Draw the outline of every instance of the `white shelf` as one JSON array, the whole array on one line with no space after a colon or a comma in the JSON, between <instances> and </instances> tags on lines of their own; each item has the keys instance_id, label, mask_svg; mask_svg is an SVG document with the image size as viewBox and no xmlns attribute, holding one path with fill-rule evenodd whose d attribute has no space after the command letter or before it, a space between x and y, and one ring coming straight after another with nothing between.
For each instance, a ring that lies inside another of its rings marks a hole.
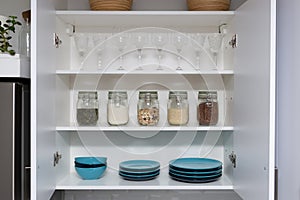
<instances>
[{"instance_id":1,"label":"white shelf","mask_svg":"<svg viewBox=\"0 0 300 200\"><path fill-rule=\"evenodd\" d=\"M123 180L118 174L118 170L108 169L105 173L103 177L97 180L83 180L74 172L64 178L64 179L57 183L56 188L58 190L150 190L211 190L233 190L233 186L229 178L224 175L217 181L208 183L195 183L197 184L180 182L173 180L169 177L167 169L161 170L160 176L155 179L148 181L137 181L139 182Z\"/></svg>"},{"instance_id":2,"label":"white shelf","mask_svg":"<svg viewBox=\"0 0 300 200\"><path fill-rule=\"evenodd\" d=\"M199 26L217 26L221 24L230 22L234 15L234 11L56 11L56 15L65 22L77 26L141 26L177 26L180 24L186 26L195 26L195 22Z\"/></svg>"},{"instance_id":3,"label":"white shelf","mask_svg":"<svg viewBox=\"0 0 300 200\"><path fill-rule=\"evenodd\" d=\"M233 75L235 71L231 70L194 70L184 71L186 70L181 71L177 71L173 70L174 71L169 70L153 71L148 70L138 71L140 70L131 71L121 70L123 71L118 70L96 71L91 71L71 70L56 70L56 74L59 75L109 75L136 74L142 74L140 75L149 74L151 75L160 74L170 75L175 74L173 75L180 74L190 74L213 75Z\"/></svg>"},{"instance_id":4,"label":"white shelf","mask_svg":"<svg viewBox=\"0 0 300 200\"><path fill-rule=\"evenodd\" d=\"M68 126L57 126L56 129L58 131L65 131L63 132L70 131L121 131L119 130L126 131L233 131L235 127L231 126L167 126L163 127L151 126L102 126L88 127Z\"/></svg>"}]
</instances>

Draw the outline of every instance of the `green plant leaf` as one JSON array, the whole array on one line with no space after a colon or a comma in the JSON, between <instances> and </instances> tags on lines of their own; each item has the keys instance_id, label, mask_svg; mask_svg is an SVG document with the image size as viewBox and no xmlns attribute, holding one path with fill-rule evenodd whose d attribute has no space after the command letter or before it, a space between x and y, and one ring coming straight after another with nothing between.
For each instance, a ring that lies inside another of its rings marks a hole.
<instances>
[{"instance_id":1,"label":"green plant leaf","mask_svg":"<svg viewBox=\"0 0 300 200\"><path fill-rule=\"evenodd\" d=\"M15 16L9 16L9 18L10 19L6 20L6 23L0 22L0 51L2 52L6 52L10 54L11 55L15 55L16 52L13 50L9 50L10 46L11 48L12 46L9 41L12 39L10 32L14 32L14 34L16 29L15 27L22 24L20 22L16 20L18 18Z\"/></svg>"},{"instance_id":2,"label":"green plant leaf","mask_svg":"<svg viewBox=\"0 0 300 200\"><path fill-rule=\"evenodd\" d=\"M8 31L9 30L13 32L15 31L15 28L13 27L8 27Z\"/></svg>"},{"instance_id":3,"label":"green plant leaf","mask_svg":"<svg viewBox=\"0 0 300 200\"><path fill-rule=\"evenodd\" d=\"M15 55L15 51L14 50L10 50L7 52L11 55Z\"/></svg>"}]
</instances>

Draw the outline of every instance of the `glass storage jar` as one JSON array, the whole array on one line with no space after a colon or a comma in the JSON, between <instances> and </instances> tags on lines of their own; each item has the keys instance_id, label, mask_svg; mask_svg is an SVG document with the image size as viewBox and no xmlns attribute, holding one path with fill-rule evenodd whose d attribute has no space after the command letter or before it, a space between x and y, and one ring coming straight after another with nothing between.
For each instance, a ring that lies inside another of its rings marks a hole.
<instances>
[{"instance_id":1,"label":"glass storage jar","mask_svg":"<svg viewBox=\"0 0 300 200\"><path fill-rule=\"evenodd\" d=\"M31 49L30 45L31 39L30 40L31 34L30 21L29 16L28 18L24 18L25 22L23 24L21 29L19 33L19 37L18 44L19 49L18 51L20 55L23 55L27 57L30 57L30 51L31 53L30 47Z\"/></svg>"},{"instance_id":2,"label":"glass storage jar","mask_svg":"<svg viewBox=\"0 0 300 200\"><path fill-rule=\"evenodd\" d=\"M78 92L77 109L77 122L79 126L94 126L97 124L98 120L98 111L99 105L97 93L98 92L81 91Z\"/></svg>"},{"instance_id":3,"label":"glass storage jar","mask_svg":"<svg viewBox=\"0 0 300 200\"><path fill-rule=\"evenodd\" d=\"M198 96L199 105L198 106L198 116L199 124L202 125L216 125L218 122L218 115L219 117L218 110L218 106L217 91L199 91Z\"/></svg>"},{"instance_id":4,"label":"glass storage jar","mask_svg":"<svg viewBox=\"0 0 300 200\"><path fill-rule=\"evenodd\" d=\"M158 123L159 119L159 106L158 95L157 91L140 91L139 94L139 99L137 109L138 113L137 114L139 124L142 125L146 126L150 125L155 125Z\"/></svg>"},{"instance_id":5,"label":"glass storage jar","mask_svg":"<svg viewBox=\"0 0 300 200\"><path fill-rule=\"evenodd\" d=\"M189 117L189 112L188 95L186 91L171 91L169 92L168 111L168 123L171 125L184 125L188 123Z\"/></svg>"},{"instance_id":6,"label":"glass storage jar","mask_svg":"<svg viewBox=\"0 0 300 200\"><path fill-rule=\"evenodd\" d=\"M107 115L107 120L110 125L124 125L128 123L129 119L128 103L127 96L127 92L123 91L109 91L108 96Z\"/></svg>"}]
</instances>

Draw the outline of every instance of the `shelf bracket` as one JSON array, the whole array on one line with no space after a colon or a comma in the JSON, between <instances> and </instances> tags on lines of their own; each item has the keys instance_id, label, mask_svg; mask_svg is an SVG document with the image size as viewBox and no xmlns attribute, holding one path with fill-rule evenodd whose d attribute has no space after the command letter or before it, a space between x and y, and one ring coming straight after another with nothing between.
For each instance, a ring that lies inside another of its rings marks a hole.
<instances>
[{"instance_id":1,"label":"shelf bracket","mask_svg":"<svg viewBox=\"0 0 300 200\"><path fill-rule=\"evenodd\" d=\"M236 162L237 158L236 154L232 151L233 152L229 155L229 159L233 165L234 168L236 168Z\"/></svg>"},{"instance_id":2,"label":"shelf bracket","mask_svg":"<svg viewBox=\"0 0 300 200\"><path fill-rule=\"evenodd\" d=\"M54 167L58 165L60 159L62 159L62 155L60 154L58 153L60 152L56 152L55 154L54 152Z\"/></svg>"}]
</instances>

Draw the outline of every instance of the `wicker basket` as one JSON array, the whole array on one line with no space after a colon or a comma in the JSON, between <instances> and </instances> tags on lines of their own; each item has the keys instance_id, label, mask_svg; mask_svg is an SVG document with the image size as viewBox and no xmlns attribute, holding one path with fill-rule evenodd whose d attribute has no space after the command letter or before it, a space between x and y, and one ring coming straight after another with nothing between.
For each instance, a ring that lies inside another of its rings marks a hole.
<instances>
[{"instance_id":1,"label":"wicker basket","mask_svg":"<svg viewBox=\"0 0 300 200\"><path fill-rule=\"evenodd\" d=\"M229 10L230 4L230 0L187 0L188 9L191 11L225 11Z\"/></svg>"},{"instance_id":2,"label":"wicker basket","mask_svg":"<svg viewBox=\"0 0 300 200\"><path fill-rule=\"evenodd\" d=\"M126 11L131 10L132 4L132 0L89 0L91 10L96 10L113 11Z\"/></svg>"}]
</instances>

